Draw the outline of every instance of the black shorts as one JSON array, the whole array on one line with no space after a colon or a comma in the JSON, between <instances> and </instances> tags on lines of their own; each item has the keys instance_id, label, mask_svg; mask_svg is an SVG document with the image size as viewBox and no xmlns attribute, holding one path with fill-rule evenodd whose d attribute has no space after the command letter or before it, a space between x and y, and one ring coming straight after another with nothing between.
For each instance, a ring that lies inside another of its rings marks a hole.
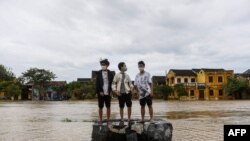
<instances>
[{"instance_id":1,"label":"black shorts","mask_svg":"<svg viewBox=\"0 0 250 141\"><path fill-rule=\"evenodd\" d=\"M127 94L125 93L123 94L120 95L122 96L118 96L119 104L119 106L120 108L124 108L125 106L125 102L127 107L132 107L132 94L131 93Z\"/></svg>"},{"instance_id":2,"label":"black shorts","mask_svg":"<svg viewBox=\"0 0 250 141\"><path fill-rule=\"evenodd\" d=\"M145 106L147 103L148 106L152 106L152 97L149 95L141 99L140 100L140 104L141 106Z\"/></svg>"},{"instance_id":3,"label":"black shorts","mask_svg":"<svg viewBox=\"0 0 250 141\"><path fill-rule=\"evenodd\" d=\"M98 99L98 104L99 108L103 108L104 106L105 103L106 108L110 108L111 104L111 97L112 96L108 95L101 96L99 94Z\"/></svg>"}]
</instances>

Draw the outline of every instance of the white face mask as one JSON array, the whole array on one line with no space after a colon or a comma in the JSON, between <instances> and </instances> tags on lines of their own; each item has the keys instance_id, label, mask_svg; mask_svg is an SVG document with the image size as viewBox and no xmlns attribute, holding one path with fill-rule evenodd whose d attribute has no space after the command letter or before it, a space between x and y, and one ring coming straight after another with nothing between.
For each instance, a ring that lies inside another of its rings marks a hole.
<instances>
[{"instance_id":1,"label":"white face mask","mask_svg":"<svg viewBox=\"0 0 250 141\"><path fill-rule=\"evenodd\" d=\"M141 72L144 71L144 67L139 67L139 69Z\"/></svg>"},{"instance_id":2,"label":"white face mask","mask_svg":"<svg viewBox=\"0 0 250 141\"><path fill-rule=\"evenodd\" d=\"M122 69L125 71L127 71L127 67L126 66Z\"/></svg>"},{"instance_id":3,"label":"white face mask","mask_svg":"<svg viewBox=\"0 0 250 141\"><path fill-rule=\"evenodd\" d=\"M107 66L101 66L102 68L102 70L107 70Z\"/></svg>"}]
</instances>

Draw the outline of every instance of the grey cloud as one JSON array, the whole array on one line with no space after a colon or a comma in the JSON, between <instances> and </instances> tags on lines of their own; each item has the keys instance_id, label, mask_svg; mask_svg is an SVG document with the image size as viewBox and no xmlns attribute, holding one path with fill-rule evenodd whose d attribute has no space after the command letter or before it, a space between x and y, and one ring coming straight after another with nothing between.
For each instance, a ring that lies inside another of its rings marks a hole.
<instances>
[{"instance_id":1,"label":"grey cloud","mask_svg":"<svg viewBox=\"0 0 250 141\"><path fill-rule=\"evenodd\" d=\"M120 61L124 61L128 64L129 72L133 77L137 72L137 61L144 60L147 64L147 69L153 74L165 75L165 71L171 68L217 67L221 68L234 69L238 72L242 72L249 68L249 51L250 22L249 18L250 10L248 6L250 2L246 0L234 0L230 1L226 0L178 0L174 1L170 0L162 0L158 1L142 0L135 1L131 0L125 1L109 0L105 1L91 0L86 1L78 0L52 0L35 1L31 0L21 1L16 0L10 1L6 0L2 0L0 6L0 63L12 68L17 75L29 67L42 67L50 69L59 75L57 79L70 81L79 77L90 77L91 70L100 68L99 63L99 58L102 57L108 58L111 62L110 69L117 71L117 65Z\"/></svg>"}]
</instances>

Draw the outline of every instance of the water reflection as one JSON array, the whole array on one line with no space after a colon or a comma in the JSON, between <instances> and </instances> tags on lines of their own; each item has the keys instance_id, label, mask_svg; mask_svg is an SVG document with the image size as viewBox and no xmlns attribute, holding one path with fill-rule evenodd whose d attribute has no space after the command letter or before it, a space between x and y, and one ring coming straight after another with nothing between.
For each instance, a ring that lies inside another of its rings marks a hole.
<instances>
[{"instance_id":1,"label":"water reflection","mask_svg":"<svg viewBox=\"0 0 250 141\"><path fill-rule=\"evenodd\" d=\"M181 111L171 111L173 112L169 112L165 113L167 114L167 119L176 120L180 119L197 118L215 118L230 117L234 117L245 116L250 117L250 115L249 111L195 111L191 112Z\"/></svg>"},{"instance_id":2,"label":"water reflection","mask_svg":"<svg viewBox=\"0 0 250 141\"><path fill-rule=\"evenodd\" d=\"M93 121L98 119L97 106L97 101L72 101L66 102L0 102L0 141L11 140L25 141L30 140L59 140L75 140L90 141L92 128L92 121ZM220 131L225 123L250 123L250 114L249 101L200 101L188 102L170 101L170 102L155 100L153 105L155 117L158 118L168 120L173 123L174 129L174 139L176 140L183 139L188 130L189 136L193 135L192 139L203 137L207 135L207 132L212 132L217 129L221 129L217 132L217 139L222 137ZM138 101L133 101L133 107L132 118L140 118L140 107ZM119 107L117 101L112 101L112 118L115 119L119 118ZM200 130L204 132L196 132L196 130ZM147 119L148 117L148 111L146 111Z\"/></svg>"}]
</instances>

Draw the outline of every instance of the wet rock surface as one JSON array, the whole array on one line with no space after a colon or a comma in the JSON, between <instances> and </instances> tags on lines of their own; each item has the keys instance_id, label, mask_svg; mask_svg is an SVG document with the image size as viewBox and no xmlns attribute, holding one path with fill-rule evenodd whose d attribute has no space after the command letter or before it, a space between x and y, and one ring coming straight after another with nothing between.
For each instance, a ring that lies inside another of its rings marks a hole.
<instances>
[{"instance_id":1,"label":"wet rock surface","mask_svg":"<svg viewBox=\"0 0 250 141\"><path fill-rule=\"evenodd\" d=\"M147 121L143 123L140 123L139 120L132 120L129 125L127 121L123 122L125 123L114 120L109 122L109 124L108 125L106 121L101 124L97 122L96 121L93 125L92 136L92 141L144 141L171 141L172 139L173 128L171 123L164 120L156 120L152 122Z\"/></svg>"}]
</instances>

